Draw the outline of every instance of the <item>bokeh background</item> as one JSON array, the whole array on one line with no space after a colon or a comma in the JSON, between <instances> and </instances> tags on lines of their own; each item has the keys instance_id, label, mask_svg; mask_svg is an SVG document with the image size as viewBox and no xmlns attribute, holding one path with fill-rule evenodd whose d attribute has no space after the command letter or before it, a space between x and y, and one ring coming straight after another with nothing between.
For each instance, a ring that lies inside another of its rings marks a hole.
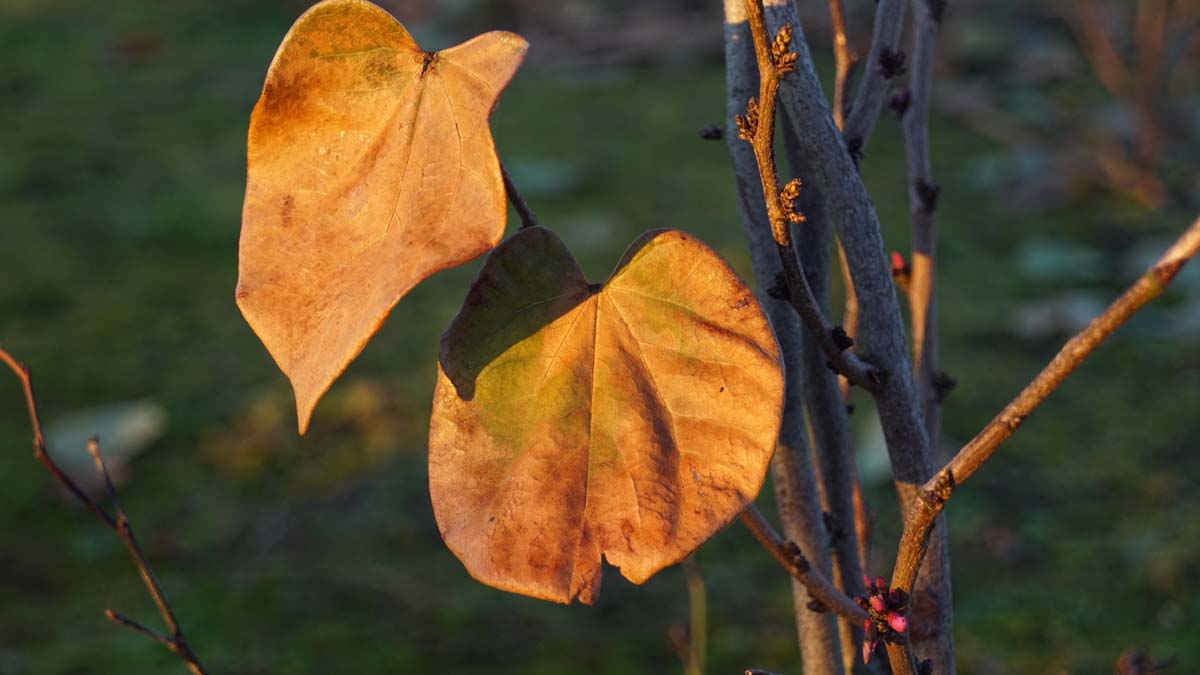
<instances>
[{"instance_id":1,"label":"bokeh background","mask_svg":"<svg viewBox=\"0 0 1200 675\"><path fill-rule=\"evenodd\" d=\"M302 0L0 0L0 342L33 367L55 450L64 463L86 467L81 439L99 432L122 477L125 503L196 649L214 673L661 673L681 670L675 646L689 616L684 576L676 567L635 588L610 571L596 607L565 607L505 594L474 583L438 539L426 491L425 442L437 344L479 263L440 274L413 291L320 405L308 437L297 438L290 389L233 304L247 120L274 48L307 3ZM941 183L939 293L944 367L960 382L946 404L944 445L951 448L968 438L1026 382L1068 336L1116 295L1200 209L1200 50L1197 3L1184 0L994 3L954 0L940 44L932 133L935 174ZM1123 648L1139 644L1186 674L1200 666L1200 265L1191 267L1164 299L1134 319L1041 408L949 508L959 655L964 673L1107 673ZM725 115L719 1L395 0L386 4L428 49L449 46L489 28L517 29L531 39L531 54L492 118L497 146L539 216L574 248L590 275L601 279L639 232L669 225L698 233L748 275L726 147L696 133ZM23 406L15 380L0 378L0 675L183 672L166 650L101 618L108 605L153 623L152 609L119 542L60 493L30 456ZM696 556L708 591L710 673L740 672L750 666L800 673L787 578L740 528L716 535ZM909 248L903 157L897 124L885 112L863 166L892 249ZM879 519L873 573L890 570L898 518L869 405L861 399L854 419L865 479ZM827 83L832 64L824 3L803 3L809 38ZM852 40L865 54L873 2L847 0Z\"/></svg>"}]
</instances>

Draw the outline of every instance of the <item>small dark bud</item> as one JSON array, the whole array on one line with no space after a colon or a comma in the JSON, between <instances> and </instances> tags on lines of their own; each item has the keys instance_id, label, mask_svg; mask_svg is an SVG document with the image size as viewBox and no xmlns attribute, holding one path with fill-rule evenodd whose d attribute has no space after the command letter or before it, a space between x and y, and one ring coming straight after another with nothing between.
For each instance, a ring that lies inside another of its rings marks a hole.
<instances>
[{"instance_id":1,"label":"small dark bud","mask_svg":"<svg viewBox=\"0 0 1200 675\"><path fill-rule=\"evenodd\" d=\"M831 329L832 339L835 346L841 351L845 351L855 344L854 340L847 334L841 325L836 325Z\"/></svg>"},{"instance_id":2,"label":"small dark bud","mask_svg":"<svg viewBox=\"0 0 1200 675\"><path fill-rule=\"evenodd\" d=\"M943 404L948 395L957 385L957 380L944 370L939 370L934 373L932 383L936 400L939 405Z\"/></svg>"},{"instance_id":3,"label":"small dark bud","mask_svg":"<svg viewBox=\"0 0 1200 675\"><path fill-rule=\"evenodd\" d=\"M915 190L917 195L921 202L923 214L933 214L936 208L941 189L940 185L935 182L926 182L919 179L915 184Z\"/></svg>"},{"instance_id":4,"label":"small dark bud","mask_svg":"<svg viewBox=\"0 0 1200 675\"><path fill-rule=\"evenodd\" d=\"M699 130L699 135L702 140L720 140L724 138L724 128L719 125L708 125Z\"/></svg>"},{"instance_id":5,"label":"small dark bud","mask_svg":"<svg viewBox=\"0 0 1200 675\"><path fill-rule=\"evenodd\" d=\"M911 93L906 87L893 92L889 99L889 107L894 116L898 120L903 119L911 103Z\"/></svg>"},{"instance_id":6,"label":"small dark bud","mask_svg":"<svg viewBox=\"0 0 1200 675\"><path fill-rule=\"evenodd\" d=\"M766 292L768 296L774 299L782 301L790 301L790 294L783 271L776 273L773 284L768 288Z\"/></svg>"},{"instance_id":7,"label":"small dark bud","mask_svg":"<svg viewBox=\"0 0 1200 675\"><path fill-rule=\"evenodd\" d=\"M928 0L931 16L938 25L942 24L948 4L947 0Z\"/></svg>"},{"instance_id":8,"label":"small dark bud","mask_svg":"<svg viewBox=\"0 0 1200 675\"><path fill-rule=\"evenodd\" d=\"M885 79L889 80L906 73L906 68L905 64L906 58L905 53L901 50L896 49L884 48L881 52L879 58L879 72Z\"/></svg>"},{"instance_id":9,"label":"small dark bud","mask_svg":"<svg viewBox=\"0 0 1200 675\"><path fill-rule=\"evenodd\" d=\"M867 610L869 606L869 601L865 598L856 596L852 598L856 604L862 609Z\"/></svg>"},{"instance_id":10,"label":"small dark bud","mask_svg":"<svg viewBox=\"0 0 1200 675\"><path fill-rule=\"evenodd\" d=\"M822 603L814 599L809 601L806 605L807 609L813 612L818 613L825 613L829 611L828 607Z\"/></svg>"},{"instance_id":11,"label":"small dark bud","mask_svg":"<svg viewBox=\"0 0 1200 675\"><path fill-rule=\"evenodd\" d=\"M887 595L887 604L890 609L899 610L903 609L904 605L902 592L898 589L891 589Z\"/></svg>"},{"instance_id":12,"label":"small dark bud","mask_svg":"<svg viewBox=\"0 0 1200 675\"><path fill-rule=\"evenodd\" d=\"M919 662L917 670L918 675L933 675L933 663L931 659L926 659Z\"/></svg>"},{"instance_id":13,"label":"small dark bud","mask_svg":"<svg viewBox=\"0 0 1200 675\"><path fill-rule=\"evenodd\" d=\"M847 149L852 159L857 167L864 156L863 147L863 141L861 137L847 139Z\"/></svg>"},{"instance_id":14,"label":"small dark bud","mask_svg":"<svg viewBox=\"0 0 1200 675\"><path fill-rule=\"evenodd\" d=\"M847 416L855 414L856 406L853 404L847 404L845 407Z\"/></svg>"}]
</instances>

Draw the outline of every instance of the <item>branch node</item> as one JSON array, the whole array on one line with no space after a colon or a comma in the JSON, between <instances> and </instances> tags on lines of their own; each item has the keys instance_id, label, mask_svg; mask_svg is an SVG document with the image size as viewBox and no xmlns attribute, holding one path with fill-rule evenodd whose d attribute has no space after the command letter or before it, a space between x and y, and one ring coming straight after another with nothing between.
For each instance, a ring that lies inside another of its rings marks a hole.
<instances>
[{"instance_id":1,"label":"branch node","mask_svg":"<svg viewBox=\"0 0 1200 675\"><path fill-rule=\"evenodd\" d=\"M858 168L861 161L864 157L863 145L863 139L859 137L846 138L846 144L847 150L856 168Z\"/></svg>"},{"instance_id":2,"label":"branch node","mask_svg":"<svg viewBox=\"0 0 1200 675\"><path fill-rule=\"evenodd\" d=\"M834 344L840 351L844 351L852 347L855 343L854 339L848 335L844 328L840 325L835 325L831 330L831 334Z\"/></svg>"},{"instance_id":3,"label":"branch node","mask_svg":"<svg viewBox=\"0 0 1200 675\"><path fill-rule=\"evenodd\" d=\"M948 0L928 0L928 5L930 12L932 18L936 24L941 25L943 21L948 4Z\"/></svg>"},{"instance_id":4,"label":"branch node","mask_svg":"<svg viewBox=\"0 0 1200 675\"><path fill-rule=\"evenodd\" d=\"M811 567L809 562L795 542L789 541L784 544L786 554L794 567L801 574L808 572Z\"/></svg>"},{"instance_id":5,"label":"branch node","mask_svg":"<svg viewBox=\"0 0 1200 675\"><path fill-rule=\"evenodd\" d=\"M701 139L709 141L716 140L722 140L724 137L724 129L721 125L708 125L700 129L698 133Z\"/></svg>"},{"instance_id":6,"label":"branch node","mask_svg":"<svg viewBox=\"0 0 1200 675\"><path fill-rule=\"evenodd\" d=\"M782 301L790 301L791 298L785 275L782 271L776 273L773 284L766 290L767 295L774 299Z\"/></svg>"},{"instance_id":7,"label":"branch node","mask_svg":"<svg viewBox=\"0 0 1200 675\"><path fill-rule=\"evenodd\" d=\"M812 599L806 605L807 609L815 613L827 613L830 609L818 600Z\"/></svg>"},{"instance_id":8,"label":"branch node","mask_svg":"<svg viewBox=\"0 0 1200 675\"><path fill-rule=\"evenodd\" d=\"M921 203L921 212L927 215L931 215L935 212L941 189L941 186L936 182L917 179L914 184L914 189Z\"/></svg>"},{"instance_id":9,"label":"branch node","mask_svg":"<svg viewBox=\"0 0 1200 675\"><path fill-rule=\"evenodd\" d=\"M903 74L907 71L906 64L906 55L901 49L893 49L885 47L880 52L878 65L880 73L884 79L890 80Z\"/></svg>"},{"instance_id":10,"label":"branch node","mask_svg":"<svg viewBox=\"0 0 1200 675\"><path fill-rule=\"evenodd\" d=\"M934 374L932 383L935 395L935 399L938 405L942 405L945 401L951 392L957 385L958 381L945 370L937 370Z\"/></svg>"}]
</instances>

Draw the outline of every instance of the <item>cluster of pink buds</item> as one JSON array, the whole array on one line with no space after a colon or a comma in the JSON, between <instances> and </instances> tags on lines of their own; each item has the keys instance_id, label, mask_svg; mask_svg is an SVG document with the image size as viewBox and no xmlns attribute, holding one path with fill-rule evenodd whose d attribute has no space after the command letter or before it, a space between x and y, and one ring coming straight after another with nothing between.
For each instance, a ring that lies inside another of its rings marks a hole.
<instances>
[{"instance_id":1,"label":"cluster of pink buds","mask_svg":"<svg viewBox=\"0 0 1200 675\"><path fill-rule=\"evenodd\" d=\"M907 602L907 594L902 590L890 589L887 580L878 577L873 581L864 576L864 584L867 589L867 598L855 598L856 603L870 615L864 622L863 662L868 663L880 640L889 640L907 630L907 620L904 613Z\"/></svg>"}]
</instances>

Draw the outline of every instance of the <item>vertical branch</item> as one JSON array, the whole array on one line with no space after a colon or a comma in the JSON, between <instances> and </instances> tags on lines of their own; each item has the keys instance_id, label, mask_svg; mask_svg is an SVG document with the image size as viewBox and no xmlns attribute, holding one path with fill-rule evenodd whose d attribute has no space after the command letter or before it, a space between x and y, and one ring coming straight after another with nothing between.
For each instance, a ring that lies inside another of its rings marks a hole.
<instances>
[{"instance_id":1,"label":"vertical branch","mask_svg":"<svg viewBox=\"0 0 1200 675\"><path fill-rule=\"evenodd\" d=\"M705 675L707 660L707 637L708 633L707 622L707 589L702 573L694 555L684 559L681 563L686 579L689 604L689 629L688 650L685 671L687 675Z\"/></svg>"},{"instance_id":2,"label":"vertical branch","mask_svg":"<svg viewBox=\"0 0 1200 675\"><path fill-rule=\"evenodd\" d=\"M844 136L851 155L856 158L861 157L881 111L890 80L901 73L904 68L904 54L899 50L906 0L878 0L873 27L872 42L854 101L844 125Z\"/></svg>"},{"instance_id":3,"label":"vertical branch","mask_svg":"<svg viewBox=\"0 0 1200 675\"><path fill-rule=\"evenodd\" d=\"M772 477L784 531L816 570L829 577L832 567L827 535L821 515L803 420L802 327L796 313L785 299L764 295L761 300L779 342L786 375L786 395L778 447L772 462ZM745 111L746 102L760 90L751 34L742 0L725 0L725 41L728 97L727 140L733 164L742 224L749 248L755 279L760 291L773 287L783 270L762 197L758 168L753 149L739 138L734 116ZM837 628L833 615L808 610L813 597L800 580L794 578L792 585L798 633L803 662L814 673L843 673Z\"/></svg>"},{"instance_id":4,"label":"vertical branch","mask_svg":"<svg viewBox=\"0 0 1200 675\"><path fill-rule=\"evenodd\" d=\"M857 56L849 43L846 32L843 0L828 0L834 49L835 67L834 91L832 104L834 121L840 130L844 126L847 109L847 93L849 76L852 68L857 60Z\"/></svg>"},{"instance_id":5,"label":"vertical branch","mask_svg":"<svg viewBox=\"0 0 1200 675\"><path fill-rule=\"evenodd\" d=\"M846 408L838 383L838 375L828 368L826 358L808 330L802 336L804 397L826 514L826 522L832 542L836 585L852 597L865 597L866 591L862 581L864 565L859 557L857 525L854 508L856 478L853 447ZM796 231L796 248L808 282L820 309L828 313L828 283L832 234L820 195L814 190L804 190L797 204L807 219ZM862 623L843 619L839 621L844 663L847 669L862 668L859 647L863 640ZM789 124L784 126L784 147L793 175L802 179L810 172Z\"/></svg>"},{"instance_id":6,"label":"vertical branch","mask_svg":"<svg viewBox=\"0 0 1200 675\"><path fill-rule=\"evenodd\" d=\"M934 390L934 374L937 364L936 305L934 295L935 266L936 262L935 213L940 187L933 181L929 148L929 119L933 57L940 16L935 16L931 4L937 0L914 0L914 51L908 102L902 121L906 157L913 251L908 292L912 326L913 365L919 396L923 406L927 431L935 456L940 426L940 406Z\"/></svg>"},{"instance_id":7,"label":"vertical branch","mask_svg":"<svg viewBox=\"0 0 1200 675\"><path fill-rule=\"evenodd\" d=\"M908 511L918 494L920 486L934 473L934 462L910 370L909 349L877 218L869 196L830 113L793 9L779 0L772 0L766 12L769 29L791 22L796 28L797 68L786 75L779 91L779 100L795 130L801 149L813 168L811 180L824 197L827 211L842 243L862 312L857 340L859 357L873 368L884 370L878 387L871 389L880 416L902 513ZM931 553L926 560L928 585L917 589L916 599L939 608L949 604L950 582L944 528L939 527L931 537ZM952 664L952 655L921 653L922 657ZM928 626L931 633L937 634L938 626Z\"/></svg>"},{"instance_id":8,"label":"vertical branch","mask_svg":"<svg viewBox=\"0 0 1200 675\"><path fill-rule=\"evenodd\" d=\"M936 380L937 358L937 307L935 297L936 252L935 213L940 188L933 179L929 146L929 120L934 52L938 30L946 0L913 0L913 56L907 109L902 120L906 157L913 251L908 290L911 323L914 376L932 456L937 457L941 417L941 393ZM943 584L933 575L950 576L949 557L944 547L946 524L943 518L938 525L940 541L937 560L923 568L917 587L933 590L934 606L930 630L914 630L909 636L917 653L931 661L935 673L953 673L952 592L949 583Z\"/></svg>"},{"instance_id":9,"label":"vertical branch","mask_svg":"<svg viewBox=\"0 0 1200 675\"><path fill-rule=\"evenodd\" d=\"M17 377L23 388L29 420L33 434L35 457L48 472L122 541L134 562L143 584L159 612L166 627L166 634L155 631L110 609L105 610L105 617L115 624L130 628L158 642L180 658L192 675L207 675L197 656L190 648L177 619L152 568L146 559L138 543L101 454L98 439L88 441L88 450L107 490L113 510L112 515L82 490L74 480L61 470L49 452L43 435L30 370L0 347L0 359Z\"/></svg>"}]
</instances>

